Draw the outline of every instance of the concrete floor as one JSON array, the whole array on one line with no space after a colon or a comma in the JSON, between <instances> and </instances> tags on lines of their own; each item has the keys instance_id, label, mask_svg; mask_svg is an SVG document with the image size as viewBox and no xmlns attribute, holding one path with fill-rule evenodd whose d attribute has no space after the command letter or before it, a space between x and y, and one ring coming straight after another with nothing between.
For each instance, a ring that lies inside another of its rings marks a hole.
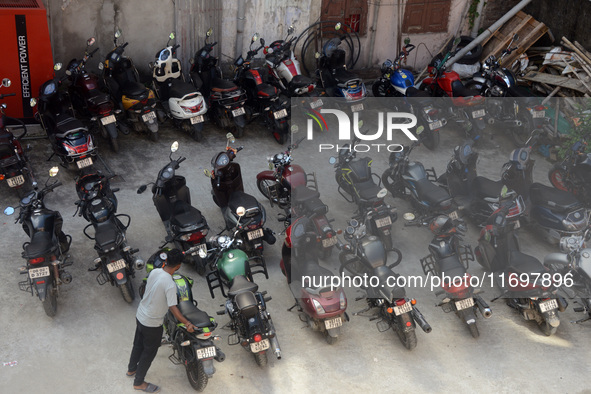
<instances>
[{"instance_id":1,"label":"concrete floor","mask_svg":"<svg viewBox=\"0 0 591 394\"><path fill-rule=\"evenodd\" d=\"M282 360L271 359L268 369L260 369L250 354L236 346L228 346L226 340L230 332L220 328L228 322L228 317L215 315L223 301L220 295L210 298L205 280L187 266L180 271L196 279L193 292L201 308L216 318L220 325L215 334L222 335L221 347L228 357L224 363L216 363L217 370L205 391L234 393L339 392L543 392L582 392L589 389L591 323L576 325L568 322L582 317L570 308L560 316L562 322L555 336L545 337L534 322L527 322L500 300L491 304L493 315L489 320L479 319L480 339L473 339L459 319L435 306L436 297L426 288L407 289L407 295L417 298L420 309L434 330L428 335L417 329L418 347L412 351L405 350L392 330L379 334L373 321L351 314L364 308L364 301L354 301L363 292L346 288L351 321L342 328L342 336L335 345L328 345L319 333L313 332L300 321L296 312L287 312L293 298L278 267L283 236L279 234L277 243L264 249L271 279L255 278L261 289L269 292L273 299L268 305L276 326L283 354ZM38 299L18 290L19 269L23 264L21 244L27 240L21 228L13 223L16 216L1 215L0 226L5 251L0 259L1 362L18 361L17 365L0 367L1 391L7 393L65 393L84 392L95 393L132 392L132 380L125 376L135 328L135 314L139 298L131 306L124 302L118 290L108 285L99 286L95 279L96 273L87 271L96 255L92 243L81 232L87 223L80 217L72 217L75 210L74 173L62 169L57 177L64 185L46 197L46 205L61 212L64 219L64 231L74 237L70 253L75 262L69 269L74 278L71 284L62 286L57 315L54 319L46 316ZM177 154L188 157L177 173L186 176L194 204L206 217L212 230L217 232L223 225L221 213L210 197L210 182L203 174L214 154L225 147L224 132L208 124L204 143L196 143L178 130L164 126L159 143L154 143L133 133L120 139L121 152L113 155L105 141L99 140L101 155L119 177L112 181L112 187L120 187L118 212L131 215L132 222L127 234L130 246L140 248L140 254L145 260L155 251L165 237L165 231L148 193L136 195L138 185L154 180L158 171L167 161L170 144L177 139L181 145ZM267 167L266 157L282 150L268 132L257 124L250 124L244 138L236 143L245 146L236 159L242 166L246 191L262 201L268 211L267 225L279 233L284 225L274 220L279 209L270 207L256 188L255 175ZM322 200L330 206L329 217L336 218L333 227L344 228L355 209L338 195L332 166L328 164L329 152L317 153L317 144L305 141L294 154L295 162L317 173ZM395 271L404 275L421 275L419 259L425 256L431 235L426 228L404 228L401 217L393 226L394 244L403 251L403 261ZM152 365L146 379L162 387L162 392L191 393L183 366L173 365L167 358L171 353L170 347L162 347ZM500 169L512 147L503 131L492 129L480 146L479 173L498 180ZM441 146L433 153L420 146L413 153L414 158L442 173L455 145L462 141L462 133L453 124L442 131ZM50 149L46 140L33 140L31 159L39 181L44 183L48 169L56 162L46 162ZM527 228L521 230L522 249L540 259L554 249ZM0 186L0 208L19 205L17 195L2 182ZM549 163L537 155L534 180L545 183ZM387 166L387 153L374 154L374 171L379 175ZM400 215L410 209L409 203L388 196L387 201L398 208ZM479 230L472 224L464 242L475 246ZM331 261L322 263L337 272L338 260L336 252ZM481 275L483 270L474 262L468 270L473 275ZM489 290L483 295L487 301L494 297L497 290ZM137 288L145 272L137 272L134 282Z\"/></svg>"}]
</instances>

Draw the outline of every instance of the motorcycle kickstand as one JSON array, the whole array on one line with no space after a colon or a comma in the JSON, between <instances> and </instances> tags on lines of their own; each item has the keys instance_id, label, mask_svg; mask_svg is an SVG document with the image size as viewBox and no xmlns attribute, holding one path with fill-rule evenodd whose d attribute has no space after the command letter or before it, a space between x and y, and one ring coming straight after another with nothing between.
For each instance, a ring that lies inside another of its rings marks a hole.
<instances>
[{"instance_id":1,"label":"motorcycle kickstand","mask_svg":"<svg viewBox=\"0 0 591 394\"><path fill-rule=\"evenodd\" d=\"M357 316L370 310L371 308L372 307L368 306L367 307L357 312L354 312L353 315L356 316Z\"/></svg>"}]
</instances>

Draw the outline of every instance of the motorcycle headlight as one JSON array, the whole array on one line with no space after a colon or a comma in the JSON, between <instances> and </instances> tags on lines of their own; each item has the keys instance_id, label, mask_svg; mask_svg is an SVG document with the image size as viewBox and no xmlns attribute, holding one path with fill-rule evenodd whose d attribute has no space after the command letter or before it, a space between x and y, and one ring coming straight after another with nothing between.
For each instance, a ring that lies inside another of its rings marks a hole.
<instances>
[{"instance_id":1,"label":"motorcycle headlight","mask_svg":"<svg viewBox=\"0 0 591 394\"><path fill-rule=\"evenodd\" d=\"M315 307L316 311L319 315L325 314L326 313L324 309L320 303L316 299L312 299L313 305Z\"/></svg>"}]
</instances>

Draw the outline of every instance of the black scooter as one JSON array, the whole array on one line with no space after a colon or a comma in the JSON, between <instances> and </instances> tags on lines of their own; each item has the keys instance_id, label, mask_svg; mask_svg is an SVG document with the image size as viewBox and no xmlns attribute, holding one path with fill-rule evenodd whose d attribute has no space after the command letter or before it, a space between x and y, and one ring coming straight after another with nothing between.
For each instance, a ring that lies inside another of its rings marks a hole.
<instances>
[{"instance_id":1,"label":"black scooter","mask_svg":"<svg viewBox=\"0 0 591 394\"><path fill-rule=\"evenodd\" d=\"M247 99L246 92L231 81L223 79L221 71L217 65L217 57L209 55L217 43L209 43L207 41L214 31L210 28L207 32L204 46L195 53L192 66L190 72L191 81L196 88L202 92L204 97L208 98L209 113L214 119L219 127L231 130L240 139L244 134L244 128L246 124L246 112L244 106Z\"/></svg>"},{"instance_id":2,"label":"black scooter","mask_svg":"<svg viewBox=\"0 0 591 394\"><path fill-rule=\"evenodd\" d=\"M206 252L207 250L206 239L209 229L205 218L200 211L191 205L190 191L186 184L185 177L176 175L175 171L186 158L182 156L175 160L172 159L172 154L178 150L178 141L171 145L170 162L159 171L156 182L152 184L153 201L167 232L166 242L173 242L176 248L185 251L197 245ZM200 276L206 275L206 263L199 255L199 251L193 251L188 257ZM143 185L136 191L139 195L146 190L147 185Z\"/></svg>"},{"instance_id":3,"label":"black scooter","mask_svg":"<svg viewBox=\"0 0 591 394\"><path fill-rule=\"evenodd\" d=\"M211 161L212 170L204 170L205 175L210 179L212 187L212 197L217 206L221 208L227 231L234 230L240 221L239 231L235 236L244 242L244 249L248 254L263 258L263 240L272 246L276 240L272 230L263 227L266 221L266 213L264 207L252 196L244 192L242 176L240 164L233 162L236 155L244 147L233 148L229 145L235 141L233 135L228 132L226 149L214 155ZM242 221L236 212L238 207L244 207L246 212Z\"/></svg>"},{"instance_id":4,"label":"black scooter","mask_svg":"<svg viewBox=\"0 0 591 394\"><path fill-rule=\"evenodd\" d=\"M90 224L85 227L83 231L86 237L95 241L95 249L100 256L94 260L95 266L88 271L101 271L96 279L100 286L108 282L113 286L119 287L124 300L129 303L133 302L135 295L131 278L135 277L135 270L143 269L144 263L142 259L135 255L139 250L128 247L125 233L131 222L130 216L125 214L117 214L117 199L114 193L120 190L116 188L111 189L109 179L96 170L89 168L78 177L76 184L76 189L79 199L76 203L77 209L74 215L83 216ZM94 236L90 235L87 231L90 227L94 228ZM121 218L127 219L127 223L123 225Z\"/></svg>"},{"instance_id":5,"label":"black scooter","mask_svg":"<svg viewBox=\"0 0 591 394\"><path fill-rule=\"evenodd\" d=\"M40 190L36 187L20 201L20 213L15 222L21 223L24 231L30 237L30 241L23 244L23 257L27 262L25 266L21 268L21 274L27 275L27 280L19 282L19 289L37 295L42 302L46 314L51 317L55 316L57 312L57 300L60 285L71 283L72 275L63 269L72 264L70 256L66 254L69 249L72 240L71 236L65 234L62 230L63 220L59 212L50 210L45 207L44 199L48 193L52 191L62 183L58 181L48 185L46 181L44 188ZM53 167L50 171L50 177L57 175L58 167Z\"/></svg>"}]
</instances>

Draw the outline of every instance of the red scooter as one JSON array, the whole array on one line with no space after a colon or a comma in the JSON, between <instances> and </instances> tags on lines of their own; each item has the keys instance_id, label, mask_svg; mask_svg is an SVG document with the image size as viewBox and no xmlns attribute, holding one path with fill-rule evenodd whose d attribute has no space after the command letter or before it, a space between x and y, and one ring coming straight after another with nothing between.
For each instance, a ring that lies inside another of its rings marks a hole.
<instances>
[{"instance_id":1,"label":"red scooter","mask_svg":"<svg viewBox=\"0 0 591 394\"><path fill-rule=\"evenodd\" d=\"M452 48L443 58L440 54L435 57L428 66L429 76L419 83L419 90L424 90L434 97L449 97L449 100L443 100L438 104L443 106L443 110L449 115L449 119L453 119L456 123L460 123L464 125L467 135L476 140L480 138L480 133L485 127L485 119L486 114L485 103L485 98L481 96L477 90L469 89L463 85L458 74L454 71L448 71L444 68L446 63L455 52L460 39L456 39ZM489 122L494 121L490 117Z\"/></svg>"},{"instance_id":2,"label":"red scooter","mask_svg":"<svg viewBox=\"0 0 591 394\"><path fill-rule=\"evenodd\" d=\"M288 285L295 299L295 304L288 311L297 307L300 312L300 318L307 323L313 330L322 332L328 344L333 344L337 341L343 322L350 319L345 311L347 306L347 299L342 287L332 288L322 279L335 275L331 271L320 266L314 253L309 253L311 243L316 242L317 236L313 230L314 226L310 219L303 217L294 222L287 228L285 241L282 248L282 259L280 263L281 270L287 278Z\"/></svg>"}]
</instances>

